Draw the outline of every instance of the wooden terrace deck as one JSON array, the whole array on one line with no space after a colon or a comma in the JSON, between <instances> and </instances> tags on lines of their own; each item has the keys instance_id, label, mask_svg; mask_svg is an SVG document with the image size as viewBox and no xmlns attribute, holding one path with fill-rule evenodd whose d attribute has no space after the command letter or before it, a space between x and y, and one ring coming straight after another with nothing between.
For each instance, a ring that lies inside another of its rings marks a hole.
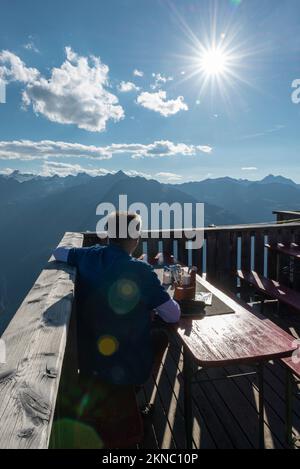
<instances>
[{"instance_id":1,"label":"wooden terrace deck","mask_svg":"<svg viewBox=\"0 0 300 469\"><path fill-rule=\"evenodd\" d=\"M76 316L75 269L56 263L52 259L47 264L2 336L6 345L7 363L0 365L0 416L1 423L0 448L48 448L53 422L60 402L77 378L76 345L76 331L73 320ZM139 251L143 253L143 244L147 243L147 254L151 256L160 250L175 255L182 263L197 266L199 275L205 275L210 283L233 294L238 293L249 302L250 289L238 287L234 273L239 269L254 269L261 274L268 273L269 278L275 278L276 264L265 248L266 243L300 243L300 222L287 224L238 226L209 228L204 231L205 241L203 248L190 253L185 246L185 238L175 240L173 232L170 239L149 239L140 243ZM208 381L193 386L195 418L193 432L194 447L203 449L216 448L256 448L258 444L258 392L256 375L248 375L237 379ZM183 401L182 354L178 344L173 342L166 353L156 383L150 382L139 396L141 402L152 400L156 409L152 421L148 421L143 446L150 449L185 448L185 432L183 412ZM270 363L265 370L265 447L270 448L286 448L285 427L285 370L282 365ZM300 315L289 312L274 319L276 305L272 308L268 301L264 314L298 339L300 335ZM66 233L61 245L74 246L90 246L100 241L94 233ZM293 424L295 436L300 434L300 396L293 403ZM292 278L295 290L300 291L300 271L297 265ZM223 370L203 372L203 378L220 378ZM226 369L227 374L234 375L240 373L241 367ZM294 393L299 392L300 386L294 383ZM283 258L281 268L287 264Z\"/></svg>"}]
</instances>

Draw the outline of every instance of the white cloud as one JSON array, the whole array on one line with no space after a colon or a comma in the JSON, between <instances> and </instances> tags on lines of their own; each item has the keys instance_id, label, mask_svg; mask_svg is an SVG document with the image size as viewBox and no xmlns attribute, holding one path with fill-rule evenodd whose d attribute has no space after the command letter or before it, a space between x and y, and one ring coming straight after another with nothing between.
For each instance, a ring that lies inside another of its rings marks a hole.
<instances>
[{"instance_id":1,"label":"white cloud","mask_svg":"<svg viewBox=\"0 0 300 469\"><path fill-rule=\"evenodd\" d=\"M139 95L137 99L137 103L146 108L152 110L161 114L162 116L167 117L175 114L182 110L187 111L189 106L184 102L184 96L179 96L175 99L167 100L167 96L165 91L161 90L155 93L143 92Z\"/></svg>"},{"instance_id":2,"label":"white cloud","mask_svg":"<svg viewBox=\"0 0 300 469\"><path fill-rule=\"evenodd\" d=\"M26 173L19 171L18 172L20 176L27 175L49 177L58 176L60 177L75 176L79 174L86 174L92 177L103 176L109 174L113 174L117 173L117 170L109 170L102 168L86 168L81 165L77 164L72 164L54 161L50 161L46 160L43 164L40 169L36 169ZM130 177L142 177L146 179L150 179L154 177L150 174L135 170L128 170L123 172ZM5 168L0 170L0 175L8 176L15 172L16 170L9 168Z\"/></svg>"},{"instance_id":3,"label":"white cloud","mask_svg":"<svg viewBox=\"0 0 300 469\"><path fill-rule=\"evenodd\" d=\"M118 170L108 170L104 168L86 168L81 165L77 164L72 164L60 162L52 161L45 161L40 169L31 170L30 173L19 172L20 175L26 174L30 174L34 176L52 177L56 175L60 177L65 177L70 175L75 176L82 173L93 177L106 175L109 174L115 174ZM147 179L151 179L152 175L140 171L134 170L123 171L128 177L134 177L139 176ZM11 168L5 168L0 170L0 175L8 176L15 172L15 170Z\"/></svg>"},{"instance_id":4,"label":"white cloud","mask_svg":"<svg viewBox=\"0 0 300 469\"><path fill-rule=\"evenodd\" d=\"M32 40L29 41L29 42L23 45L23 46L26 50L36 52L34 53L39 53L39 49L37 48Z\"/></svg>"},{"instance_id":5,"label":"white cloud","mask_svg":"<svg viewBox=\"0 0 300 469\"><path fill-rule=\"evenodd\" d=\"M3 175L9 175L13 173L14 171L13 169L9 168L4 168L0 170L0 174Z\"/></svg>"},{"instance_id":6,"label":"white cloud","mask_svg":"<svg viewBox=\"0 0 300 469\"><path fill-rule=\"evenodd\" d=\"M158 174L157 172L155 176L161 179L163 179L167 181L171 181L175 182L180 181L182 180L182 176L175 173L167 172L159 172Z\"/></svg>"},{"instance_id":7,"label":"white cloud","mask_svg":"<svg viewBox=\"0 0 300 469\"><path fill-rule=\"evenodd\" d=\"M210 154L211 153L212 153L213 148L211 146L205 145L199 145L195 147L197 150L202 152Z\"/></svg>"},{"instance_id":8,"label":"white cloud","mask_svg":"<svg viewBox=\"0 0 300 469\"><path fill-rule=\"evenodd\" d=\"M139 77L143 77L144 76L144 72L140 70L136 69L133 71L133 76Z\"/></svg>"},{"instance_id":9,"label":"white cloud","mask_svg":"<svg viewBox=\"0 0 300 469\"><path fill-rule=\"evenodd\" d=\"M150 85L151 89L155 90L156 89L167 83L168 81L172 81L174 79L171 76L167 77L159 73L155 74L156 73L152 73L152 77L154 78L154 84Z\"/></svg>"},{"instance_id":10,"label":"white cloud","mask_svg":"<svg viewBox=\"0 0 300 469\"><path fill-rule=\"evenodd\" d=\"M244 140L257 138L267 136L271 134L279 132L283 130L286 126L282 124L278 124L273 127L263 131L259 132L253 134L245 135L239 138L239 140Z\"/></svg>"},{"instance_id":11,"label":"white cloud","mask_svg":"<svg viewBox=\"0 0 300 469\"><path fill-rule=\"evenodd\" d=\"M259 169L256 167L243 167L242 169L241 167L242 171L256 171Z\"/></svg>"},{"instance_id":12,"label":"white cloud","mask_svg":"<svg viewBox=\"0 0 300 469\"><path fill-rule=\"evenodd\" d=\"M131 176L129 177L134 177L138 176L143 177L147 179L151 179L152 177L151 175L146 173L134 170L127 170L129 171L124 171L126 175Z\"/></svg>"},{"instance_id":13,"label":"white cloud","mask_svg":"<svg viewBox=\"0 0 300 469\"><path fill-rule=\"evenodd\" d=\"M105 89L108 84L108 76L109 68L96 57L81 57L74 53L71 48L67 47L66 52L67 59L60 68L53 68L49 81L42 77L34 82L29 84L23 94L23 99L26 106L32 104L33 108L36 113L41 113L51 121L63 124L74 124L82 129L95 132L100 132L105 131L108 120L118 121L124 117L124 112L122 107L118 103L118 98Z\"/></svg>"},{"instance_id":14,"label":"white cloud","mask_svg":"<svg viewBox=\"0 0 300 469\"><path fill-rule=\"evenodd\" d=\"M5 159L14 159L27 160L40 159L52 157L88 157L102 159L111 158L111 153L106 151L104 147L89 146L76 143L42 140L44 141L19 140L21 141L0 141L0 158Z\"/></svg>"},{"instance_id":15,"label":"white cloud","mask_svg":"<svg viewBox=\"0 0 300 469\"><path fill-rule=\"evenodd\" d=\"M30 83L39 78L40 75L38 70L34 68L28 68L22 60L18 56L11 52L6 50L0 51L0 78L8 82L17 81L27 84Z\"/></svg>"},{"instance_id":16,"label":"white cloud","mask_svg":"<svg viewBox=\"0 0 300 469\"><path fill-rule=\"evenodd\" d=\"M46 176L50 177L56 175L63 177L71 175L75 176L78 174L83 173L93 177L106 175L109 174L114 174L118 171L114 170L109 170L102 168L86 168L78 164L71 164L59 162L51 161L47 161L42 165L42 170L37 173L42 176ZM141 172L134 170L123 171L128 176L133 177L138 176L143 177L147 179L151 178L151 175Z\"/></svg>"},{"instance_id":17,"label":"white cloud","mask_svg":"<svg viewBox=\"0 0 300 469\"><path fill-rule=\"evenodd\" d=\"M50 177L56 175L61 177L65 177L71 175L75 176L80 173L84 173L94 177L94 176L98 176L105 175L111 172L107 170L102 168L91 169L85 168L78 164L71 164L51 161L47 161L42 165L42 170L37 173L40 175Z\"/></svg>"},{"instance_id":18,"label":"white cloud","mask_svg":"<svg viewBox=\"0 0 300 469\"><path fill-rule=\"evenodd\" d=\"M1 51L0 56L0 76L8 81L20 81L26 85L23 94L23 102L26 107L31 105L37 114L41 114L53 122L64 124L73 124L82 129L95 132L105 131L108 120L119 121L124 117L124 110L118 103L118 98L106 89L109 84L108 75L109 69L107 65L103 64L99 58L93 56L87 57L82 57L76 54L70 47L65 47L66 59L60 68L53 68L49 79L42 76L37 69L29 68L14 54L8 51Z\"/></svg>"},{"instance_id":19,"label":"white cloud","mask_svg":"<svg viewBox=\"0 0 300 469\"><path fill-rule=\"evenodd\" d=\"M197 154L200 152L209 153L212 151L212 147L203 145L202 146L198 145L189 145L182 143L176 143L166 140L167 141L162 140L160 141L156 141L151 144L113 144L109 147L108 147L112 154L123 153L130 153L133 158L154 157L170 157L179 155L188 156L192 156Z\"/></svg>"},{"instance_id":20,"label":"white cloud","mask_svg":"<svg viewBox=\"0 0 300 469\"><path fill-rule=\"evenodd\" d=\"M192 156L201 153L212 153L212 147L205 145L189 145L182 143L175 143L167 140L157 141L150 144L133 143L129 144L113 144L105 146L83 145L84 144L46 140L42 141L20 140L18 141L0 141L0 159L13 160L25 160L44 159L56 157L62 158L67 157L74 158L76 157L102 159L108 159L117 154L130 154L133 158L154 157L170 157L179 155L188 156Z\"/></svg>"},{"instance_id":21,"label":"white cloud","mask_svg":"<svg viewBox=\"0 0 300 469\"><path fill-rule=\"evenodd\" d=\"M131 82L125 82L123 81L119 84L118 89L121 92L125 92L138 91L141 89L133 83Z\"/></svg>"}]
</instances>

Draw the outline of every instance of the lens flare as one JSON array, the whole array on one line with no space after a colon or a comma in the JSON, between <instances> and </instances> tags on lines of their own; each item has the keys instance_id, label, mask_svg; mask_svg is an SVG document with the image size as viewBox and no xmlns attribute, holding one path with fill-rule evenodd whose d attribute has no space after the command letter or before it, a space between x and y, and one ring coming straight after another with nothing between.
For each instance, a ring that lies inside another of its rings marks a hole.
<instances>
[{"instance_id":1,"label":"lens flare","mask_svg":"<svg viewBox=\"0 0 300 469\"><path fill-rule=\"evenodd\" d=\"M112 309L115 313L120 315L127 314L134 310L140 300L140 291L137 283L130 279L125 278L121 278L111 286L108 294L109 304Z\"/></svg>"},{"instance_id":2,"label":"lens flare","mask_svg":"<svg viewBox=\"0 0 300 469\"><path fill-rule=\"evenodd\" d=\"M118 340L115 337L111 336L101 336L98 342L98 349L101 355L106 356L112 356L118 350L119 346Z\"/></svg>"},{"instance_id":3,"label":"lens flare","mask_svg":"<svg viewBox=\"0 0 300 469\"><path fill-rule=\"evenodd\" d=\"M64 418L53 423L50 447L57 449L103 449L104 444L95 429L88 425L72 419Z\"/></svg>"}]
</instances>

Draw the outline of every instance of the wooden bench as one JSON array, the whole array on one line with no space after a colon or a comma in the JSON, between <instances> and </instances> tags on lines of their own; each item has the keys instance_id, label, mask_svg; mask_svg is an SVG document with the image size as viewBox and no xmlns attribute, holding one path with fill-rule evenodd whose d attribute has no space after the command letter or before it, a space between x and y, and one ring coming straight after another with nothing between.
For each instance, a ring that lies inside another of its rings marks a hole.
<instances>
[{"instance_id":1,"label":"wooden bench","mask_svg":"<svg viewBox=\"0 0 300 469\"><path fill-rule=\"evenodd\" d=\"M238 278L252 286L258 291L264 295L272 298L277 300L281 303L283 303L295 310L300 311L300 293L297 292L281 284L277 281L267 278L261 275L254 271L249 272L238 270L237 273Z\"/></svg>"},{"instance_id":2,"label":"wooden bench","mask_svg":"<svg viewBox=\"0 0 300 469\"><path fill-rule=\"evenodd\" d=\"M278 244L266 244L265 247L274 252L278 254L280 254L298 259L300 259L300 249L299 245L294 243L288 244L276 243Z\"/></svg>"},{"instance_id":3,"label":"wooden bench","mask_svg":"<svg viewBox=\"0 0 300 469\"><path fill-rule=\"evenodd\" d=\"M281 302L296 310L300 311L300 294L274 280L269 279L260 275L256 271L247 272L239 270L237 274L239 278L252 286L257 290L267 296L276 299ZM287 370L286 381L286 435L287 441L290 445L294 445L298 441L293 438L293 425L292 421L293 405L293 396L292 379L294 375L298 381L300 378L300 360L298 363L292 356L287 358L281 359L281 362ZM280 333L280 328L274 323L268 320L264 321L269 322L273 329ZM282 334L286 334L283 330Z\"/></svg>"},{"instance_id":4,"label":"wooden bench","mask_svg":"<svg viewBox=\"0 0 300 469\"><path fill-rule=\"evenodd\" d=\"M296 444L299 448L300 439L293 438L293 375L296 379L296 384L300 384L300 361L296 360L292 357L288 357L290 358L282 359L281 361L285 367L287 372L286 377L286 434L287 442L292 446ZM300 358L300 349L297 354ZM298 396L300 394L298 390Z\"/></svg>"},{"instance_id":5,"label":"wooden bench","mask_svg":"<svg viewBox=\"0 0 300 469\"><path fill-rule=\"evenodd\" d=\"M293 375L296 379L295 381L298 385L300 382L300 360L295 360L294 356L286 358L280 360L283 365L286 369L286 438L289 445L294 446L296 443L299 447L299 438L297 439L293 438L293 379ZM279 326L267 319L265 321L269 323L277 332L285 334L285 332L281 330ZM299 351L297 351L297 358L300 357L300 344L299 346Z\"/></svg>"}]
</instances>

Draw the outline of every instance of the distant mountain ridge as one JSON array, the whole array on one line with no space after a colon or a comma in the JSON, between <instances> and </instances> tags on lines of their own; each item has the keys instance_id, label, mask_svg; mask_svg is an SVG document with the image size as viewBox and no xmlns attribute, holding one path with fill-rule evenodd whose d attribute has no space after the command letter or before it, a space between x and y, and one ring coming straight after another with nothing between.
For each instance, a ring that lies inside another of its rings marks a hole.
<instances>
[{"instance_id":1,"label":"distant mountain ridge","mask_svg":"<svg viewBox=\"0 0 300 469\"><path fill-rule=\"evenodd\" d=\"M296 210L300 208L300 185L289 179L279 176L270 175L259 181L239 180L227 177L215 179L207 179L203 181L195 182L190 182L174 185L180 190L194 197L198 200L218 206L236 215L239 219L241 223L256 223L273 220L272 211L279 210Z\"/></svg>"}]
</instances>

